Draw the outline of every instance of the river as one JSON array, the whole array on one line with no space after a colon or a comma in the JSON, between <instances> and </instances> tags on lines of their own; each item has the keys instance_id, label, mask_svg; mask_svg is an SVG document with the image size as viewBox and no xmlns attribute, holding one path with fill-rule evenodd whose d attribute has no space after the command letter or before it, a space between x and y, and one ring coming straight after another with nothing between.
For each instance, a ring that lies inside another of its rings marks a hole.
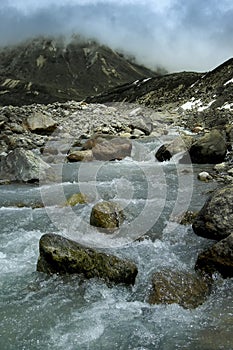
<instances>
[{"instance_id":1,"label":"river","mask_svg":"<svg viewBox=\"0 0 233 350\"><path fill-rule=\"evenodd\" d=\"M193 167L189 165L179 165L176 158L173 162L157 163L154 158L154 152L158 145L157 140L149 140L145 142L137 143L134 149L133 156L120 162L98 162L55 165L59 180L53 183L27 184L23 185L17 184L5 185L0 187L0 327L0 350L7 350L101 350L172 350L177 349L204 350L233 349L232 318L232 279L224 280L216 274L211 294L204 304L193 310L187 310L176 304L168 305L150 305L147 301L152 273L167 267L184 271L193 271L198 253L213 243L194 234L190 225L185 226L177 223L174 218L186 209L199 210L216 184L197 181L197 175L200 170L207 170L206 166ZM139 272L134 286L128 287L122 285L109 287L103 282L97 279L85 280L78 276L49 276L35 271L39 252L39 239L45 232L55 232L87 245L107 250L121 257L129 258L137 264ZM89 225L90 212L94 202L100 200L115 200L124 207L127 219L120 229L112 236L99 232ZM89 204L80 204L73 208L65 208L61 205L66 197L80 191L87 194L92 200ZM150 239L139 240L145 233ZM37 204L43 203L44 208Z\"/></svg>"}]
</instances>

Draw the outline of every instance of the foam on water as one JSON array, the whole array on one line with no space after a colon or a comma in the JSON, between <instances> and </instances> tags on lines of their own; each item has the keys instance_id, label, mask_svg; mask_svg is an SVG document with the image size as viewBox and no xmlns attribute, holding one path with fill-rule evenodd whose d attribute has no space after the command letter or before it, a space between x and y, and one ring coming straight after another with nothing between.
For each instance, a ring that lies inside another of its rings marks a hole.
<instances>
[{"instance_id":1,"label":"foam on water","mask_svg":"<svg viewBox=\"0 0 233 350\"><path fill-rule=\"evenodd\" d=\"M62 190L64 198L91 185L96 196L91 203L64 209L55 202L40 209L5 207L0 208L0 327L1 331L0 350L60 350L181 350L185 349L194 350L232 350L232 289L233 285L232 278L224 281L217 275L210 298L195 310L186 310L178 305L149 305L147 301L153 273L164 268L173 268L188 272L193 271L196 258L199 252L212 243L195 235L190 226L183 226L169 220L175 209L185 207L189 183L183 174L178 180L174 171L177 165L165 164L161 167L157 163L137 162L127 159L122 162L102 165L98 164L92 174L89 174L89 165L85 166L80 174L82 181L76 182L71 170L72 166L68 165L67 172L70 177L66 183L45 185L41 188L33 186L27 190L23 187L3 187L3 196L8 196L12 204L16 195L28 197L29 202L37 196L41 191L49 196ZM107 252L136 262L138 269L135 286L117 286L107 287L104 282L94 279L86 281L80 276L49 276L36 272L36 265L39 253L39 239L45 232L55 232L69 237L80 242L97 244L102 247L108 243ZM107 198L120 202L127 214L127 219L122 227L130 237L111 235L107 236L89 225L89 216L93 203ZM135 219L141 214L140 223L144 229L149 226L148 234L153 238L133 242L130 233L135 231ZM200 196L193 194L191 207L198 208L202 205ZM201 183L195 183L196 188L207 191L209 185ZM179 181L183 182L183 187L179 186ZM161 213L155 218L159 209ZM142 212L145 207L148 212Z\"/></svg>"}]
</instances>

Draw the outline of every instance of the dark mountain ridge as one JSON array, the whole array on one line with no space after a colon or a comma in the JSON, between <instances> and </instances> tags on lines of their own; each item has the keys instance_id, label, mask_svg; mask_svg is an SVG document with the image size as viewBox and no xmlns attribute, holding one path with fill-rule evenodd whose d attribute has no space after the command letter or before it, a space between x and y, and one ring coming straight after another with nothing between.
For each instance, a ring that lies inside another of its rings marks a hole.
<instances>
[{"instance_id":1,"label":"dark mountain ridge","mask_svg":"<svg viewBox=\"0 0 233 350\"><path fill-rule=\"evenodd\" d=\"M0 52L0 105L8 104L17 105L36 103L47 103L56 101L77 100L81 100L89 95L95 94L115 86L123 84L130 81L147 77L155 76L157 74L144 67L132 62L121 54L114 51L109 48L91 40L84 40L77 35L68 43L62 38L46 38L42 37L29 40L19 45L10 47L3 48Z\"/></svg>"}]
</instances>

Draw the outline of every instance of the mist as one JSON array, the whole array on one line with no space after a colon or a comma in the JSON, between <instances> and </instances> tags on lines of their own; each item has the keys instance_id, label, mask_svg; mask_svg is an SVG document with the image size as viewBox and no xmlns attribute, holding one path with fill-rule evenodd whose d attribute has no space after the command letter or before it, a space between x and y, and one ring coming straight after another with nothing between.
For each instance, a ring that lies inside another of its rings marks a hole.
<instances>
[{"instance_id":1,"label":"mist","mask_svg":"<svg viewBox=\"0 0 233 350\"><path fill-rule=\"evenodd\" d=\"M94 39L116 50L122 51L135 57L137 62L153 69L160 66L172 72L188 70L197 71L209 71L224 61L233 56L233 4L231 0L218 1L214 0L205 1L201 0L163 0L163 4L156 0L43 0L39 2L31 0L1 0L0 11L0 45L4 46L17 43L29 38L41 35L63 35L68 38L73 34L78 33L85 37Z\"/></svg>"}]
</instances>

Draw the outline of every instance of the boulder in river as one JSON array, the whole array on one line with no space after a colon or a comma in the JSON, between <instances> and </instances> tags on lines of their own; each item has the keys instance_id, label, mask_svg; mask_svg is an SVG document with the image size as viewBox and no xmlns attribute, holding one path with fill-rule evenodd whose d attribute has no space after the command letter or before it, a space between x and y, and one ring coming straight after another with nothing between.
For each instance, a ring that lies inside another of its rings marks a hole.
<instances>
[{"instance_id":1,"label":"boulder in river","mask_svg":"<svg viewBox=\"0 0 233 350\"><path fill-rule=\"evenodd\" d=\"M216 240L220 240L225 238L232 233L233 223L233 184L232 184L216 190L212 194L208 199L205 204L196 217L192 226L195 233L206 238Z\"/></svg>"},{"instance_id":2,"label":"boulder in river","mask_svg":"<svg viewBox=\"0 0 233 350\"><path fill-rule=\"evenodd\" d=\"M51 169L49 165L43 161L40 157L35 154L30 150L25 150L22 148L17 148L14 150L9 152L7 156L1 159L0 166L0 173L1 177L6 178L12 181L32 182L36 182L47 177Z\"/></svg>"},{"instance_id":3,"label":"boulder in river","mask_svg":"<svg viewBox=\"0 0 233 350\"><path fill-rule=\"evenodd\" d=\"M161 162L169 160L168 161L172 158L172 155L170 151L167 146L168 145L163 145L161 146L160 146L155 155L156 159Z\"/></svg>"},{"instance_id":4,"label":"boulder in river","mask_svg":"<svg viewBox=\"0 0 233 350\"><path fill-rule=\"evenodd\" d=\"M108 139L104 137L97 137L94 141L92 150L93 156L95 160L106 161L121 160L128 156L128 157L131 156L132 146L132 142L129 140L125 138L117 137L110 138Z\"/></svg>"},{"instance_id":5,"label":"boulder in river","mask_svg":"<svg viewBox=\"0 0 233 350\"><path fill-rule=\"evenodd\" d=\"M216 272L219 272L225 278L229 277L233 277L233 233L226 238L215 244L211 247L205 251L199 254L197 261L195 266L197 270L201 270L210 275Z\"/></svg>"},{"instance_id":6,"label":"boulder in river","mask_svg":"<svg viewBox=\"0 0 233 350\"><path fill-rule=\"evenodd\" d=\"M125 217L123 211L123 210L119 204L114 202L107 201L103 201L94 205L91 212L90 220L90 224L97 227L109 229L114 229L119 227L123 222Z\"/></svg>"},{"instance_id":7,"label":"boulder in river","mask_svg":"<svg viewBox=\"0 0 233 350\"><path fill-rule=\"evenodd\" d=\"M182 136L176 138L172 141L161 146L157 151L155 155L156 159L161 162L168 160L170 160L174 155L179 153L182 152L186 152L190 148L192 143L193 143L194 138L191 136L186 135L182 135Z\"/></svg>"},{"instance_id":8,"label":"boulder in river","mask_svg":"<svg viewBox=\"0 0 233 350\"><path fill-rule=\"evenodd\" d=\"M94 160L93 159L93 157L92 150L74 150L76 151L71 151L67 156L67 160L70 162L78 162L82 161L86 162Z\"/></svg>"},{"instance_id":9,"label":"boulder in river","mask_svg":"<svg viewBox=\"0 0 233 350\"><path fill-rule=\"evenodd\" d=\"M200 275L195 273L191 273L180 271L173 271L169 269L157 272L153 275L152 282L152 289L149 298L149 304L169 304L176 303L180 305L185 308L191 309L197 307L203 303L210 292L211 280Z\"/></svg>"},{"instance_id":10,"label":"boulder in river","mask_svg":"<svg viewBox=\"0 0 233 350\"><path fill-rule=\"evenodd\" d=\"M227 145L226 140L222 133L218 129L214 129L210 131L210 132L199 138L194 142L190 148L189 153L192 163L203 164L207 163L214 164L223 162L227 152Z\"/></svg>"},{"instance_id":11,"label":"boulder in river","mask_svg":"<svg viewBox=\"0 0 233 350\"><path fill-rule=\"evenodd\" d=\"M40 254L37 265L37 271L43 272L49 274L80 274L88 279L95 277L103 279L107 282L129 284L134 284L136 276L138 272L136 265L133 262L110 255L104 252L93 249L83 246L76 242L55 234L46 234L41 237L39 246L40 250Z\"/></svg>"}]
</instances>

